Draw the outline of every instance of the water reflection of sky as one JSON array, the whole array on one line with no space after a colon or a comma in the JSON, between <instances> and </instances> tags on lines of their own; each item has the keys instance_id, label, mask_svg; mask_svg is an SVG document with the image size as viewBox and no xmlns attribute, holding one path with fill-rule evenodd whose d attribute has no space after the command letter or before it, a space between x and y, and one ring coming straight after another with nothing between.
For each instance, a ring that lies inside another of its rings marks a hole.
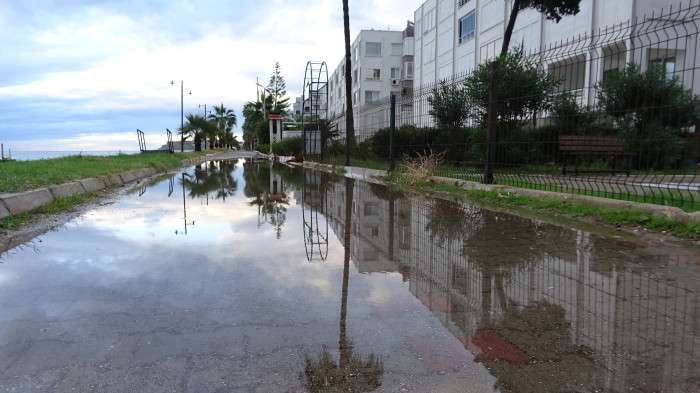
<instances>
[{"instance_id":1,"label":"water reflection of sky","mask_svg":"<svg viewBox=\"0 0 700 393\"><path fill-rule=\"evenodd\" d=\"M298 391L306 383L302 376L325 347L335 361L350 353L347 365L359 366L372 354L382 360L382 387L353 376L349 381L358 391L527 392L582 388L589 390L616 391L651 386L653 390L691 391L697 383L698 330L697 266L688 255L668 259L633 245L504 215L422 199L406 199L361 182L351 182L352 206L346 206L346 181L242 161L194 167L117 199L115 204L96 208L34 242L34 248L18 248L0 256L0 391L64 391L94 385L98 391ZM328 254L308 262L305 241L312 215L322 239L328 239ZM350 257L347 296L343 296L344 257ZM343 244L346 228L351 231L351 246L347 254ZM663 264L664 270L638 262L651 259ZM659 325L659 321L678 321L677 326ZM345 340L352 343L350 352L343 352ZM657 378L661 369L674 378ZM500 239L499 247L487 242L489 238Z\"/></svg>"}]
</instances>

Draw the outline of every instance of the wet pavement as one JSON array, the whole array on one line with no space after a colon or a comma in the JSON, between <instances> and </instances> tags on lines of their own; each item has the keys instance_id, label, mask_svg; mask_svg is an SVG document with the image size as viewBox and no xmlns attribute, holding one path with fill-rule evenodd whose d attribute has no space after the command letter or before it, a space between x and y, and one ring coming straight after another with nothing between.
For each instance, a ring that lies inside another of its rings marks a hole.
<instances>
[{"instance_id":1,"label":"wet pavement","mask_svg":"<svg viewBox=\"0 0 700 393\"><path fill-rule=\"evenodd\" d=\"M212 162L148 182L116 197L113 204L93 208L54 231L0 255L0 392L594 392L700 392L700 262L696 250L611 239L462 204L411 196L373 184L256 161Z\"/></svg>"}]
</instances>

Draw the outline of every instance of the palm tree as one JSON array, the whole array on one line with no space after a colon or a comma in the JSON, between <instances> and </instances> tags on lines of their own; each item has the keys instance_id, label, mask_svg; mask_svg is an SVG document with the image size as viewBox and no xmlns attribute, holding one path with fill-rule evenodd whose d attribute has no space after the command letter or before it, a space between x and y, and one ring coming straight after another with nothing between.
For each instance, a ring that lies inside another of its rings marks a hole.
<instances>
[{"instance_id":1,"label":"palm tree","mask_svg":"<svg viewBox=\"0 0 700 393\"><path fill-rule=\"evenodd\" d=\"M272 111L273 107L273 103L272 96L263 94L254 102L247 102L244 106L243 111L243 115L245 119L244 123L242 127L244 141L248 148L253 148L253 142L262 143L269 143L269 135L267 132L267 119L266 115Z\"/></svg>"},{"instance_id":2,"label":"palm tree","mask_svg":"<svg viewBox=\"0 0 700 393\"><path fill-rule=\"evenodd\" d=\"M355 138L352 99L352 78L351 53L350 34L349 11L348 0L343 0L344 33L345 39L345 72L346 96L346 108L345 112L346 128L346 165L350 166L350 154Z\"/></svg>"},{"instance_id":3,"label":"palm tree","mask_svg":"<svg viewBox=\"0 0 700 393\"><path fill-rule=\"evenodd\" d=\"M186 117L186 122L183 127L179 129L179 132L182 136L182 140L184 141L191 137L194 139L195 151L201 151L201 141L203 135L210 135L216 127L209 121L202 116L198 115L188 114Z\"/></svg>"},{"instance_id":4,"label":"palm tree","mask_svg":"<svg viewBox=\"0 0 700 393\"><path fill-rule=\"evenodd\" d=\"M223 145L228 136L232 136L233 129L237 124L237 117L234 111L225 107L223 103L219 106L214 106L214 111L209 116L209 120L213 122L216 126L217 131L216 136L218 139L219 146Z\"/></svg>"}]
</instances>

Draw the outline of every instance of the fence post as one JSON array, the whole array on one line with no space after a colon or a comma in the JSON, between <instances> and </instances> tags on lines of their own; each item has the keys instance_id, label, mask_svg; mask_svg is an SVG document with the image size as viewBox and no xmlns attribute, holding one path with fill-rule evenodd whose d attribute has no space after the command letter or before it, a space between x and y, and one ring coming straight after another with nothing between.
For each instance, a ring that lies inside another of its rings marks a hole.
<instances>
[{"instance_id":1,"label":"fence post","mask_svg":"<svg viewBox=\"0 0 700 393\"><path fill-rule=\"evenodd\" d=\"M396 95L392 93L390 96L390 122L389 145L389 157L390 163L389 170L392 171L395 169L394 151L393 142L394 136L396 129Z\"/></svg>"},{"instance_id":2,"label":"fence post","mask_svg":"<svg viewBox=\"0 0 700 393\"><path fill-rule=\"evenodd\" d=\"M495 90L496 84L496 79L497 61L493 61L490 66L488 93L487 127L487 154L485 166L485 171L483 179L483 184L493 184L494 182L493 167L496 154L497 130L496 126L497 116L497 95Z\"/></svg>"}]
</instances>

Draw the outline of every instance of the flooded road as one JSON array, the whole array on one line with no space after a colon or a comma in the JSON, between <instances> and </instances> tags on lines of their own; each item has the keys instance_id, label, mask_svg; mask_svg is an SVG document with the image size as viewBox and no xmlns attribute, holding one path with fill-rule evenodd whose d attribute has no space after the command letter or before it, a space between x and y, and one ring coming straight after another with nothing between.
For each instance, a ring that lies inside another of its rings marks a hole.
<instances>
[{"instance_id":1,"label":"flooded road","mask_svg":"<svg viewBox=\"0 0 700 393\"><path fill-rule=\"evenodd\" d=\"M241 160L213 162L144 184L114 199L116 203L92 209L62 227L0 257L0 392L478 392L700 392L700 262L693 250L644 246L441 200L407 196L384 187L322 173Z\"/></svg>"}]
</instances>

